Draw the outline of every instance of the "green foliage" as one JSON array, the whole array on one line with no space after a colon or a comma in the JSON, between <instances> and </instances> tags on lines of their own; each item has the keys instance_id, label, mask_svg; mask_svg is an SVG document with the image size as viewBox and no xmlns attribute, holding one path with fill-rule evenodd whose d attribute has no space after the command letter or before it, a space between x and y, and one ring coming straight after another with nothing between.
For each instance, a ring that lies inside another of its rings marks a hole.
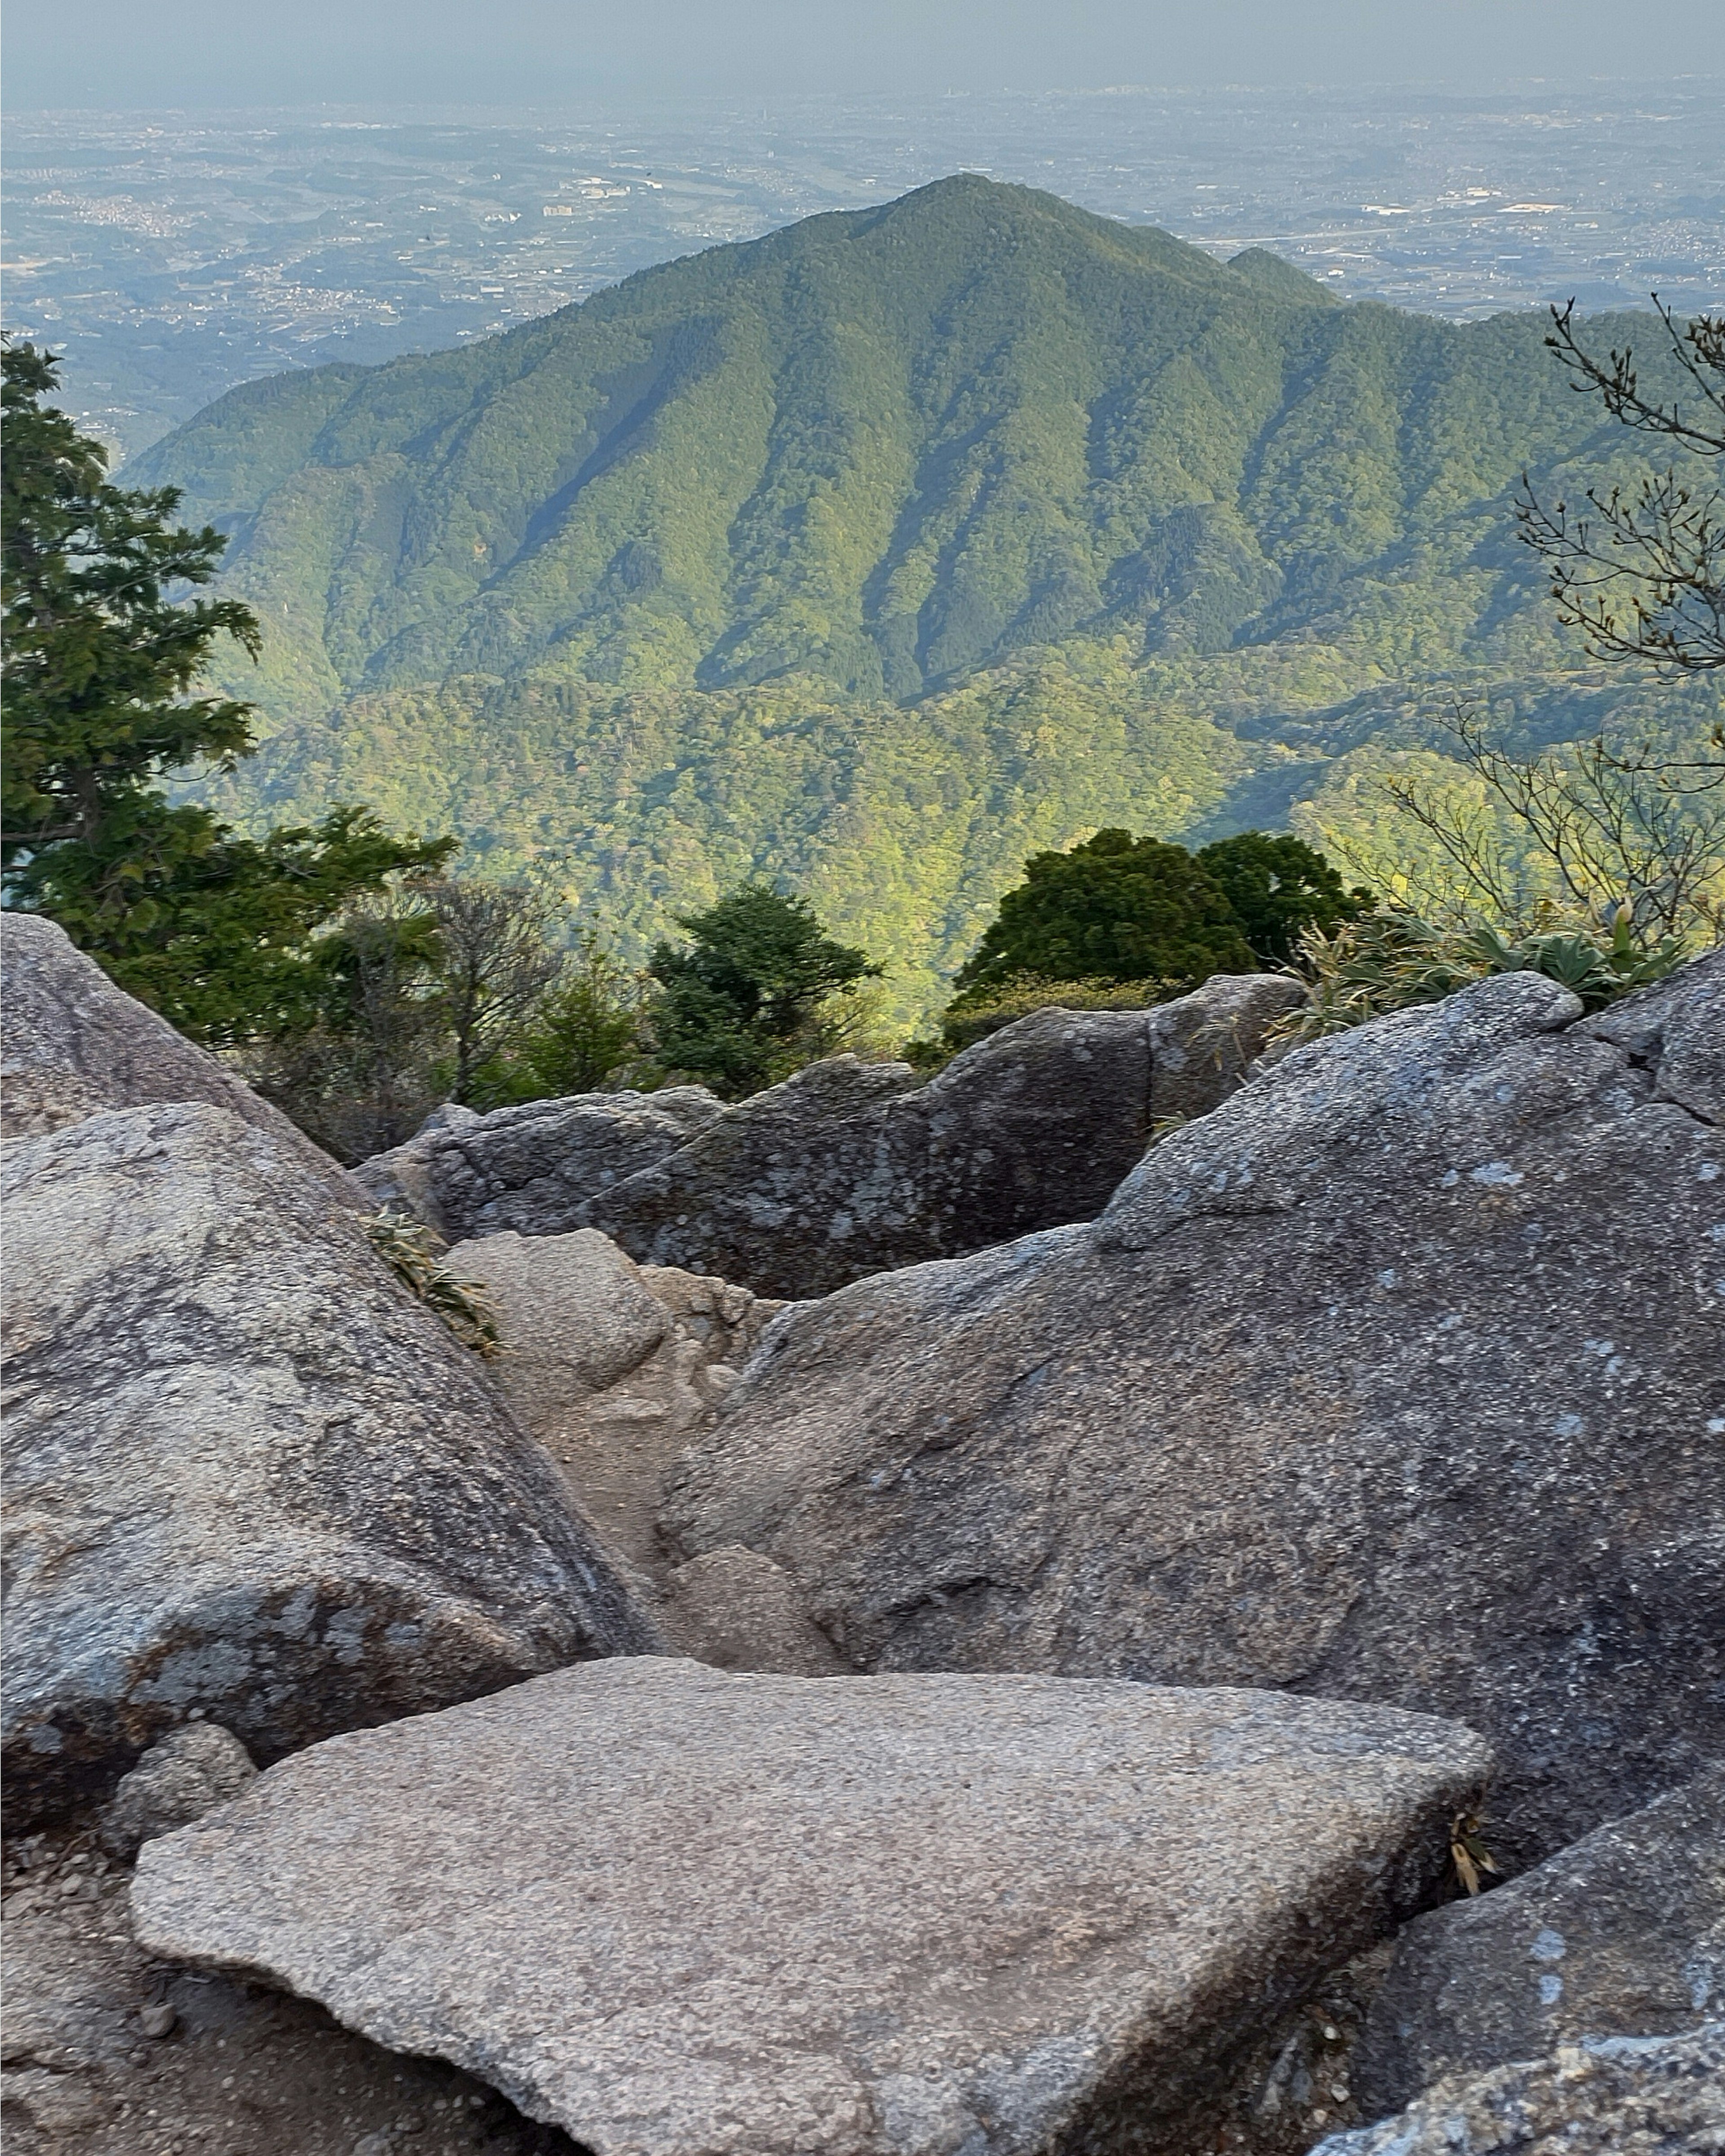
<instances>
[{"instance_id":1,"label":"green foliage","mask_svg":"<svg viewBox=\"0 0 1725 2156\"><path fill-rule=\"evenodd\" d=\"M51 915L126 990L162 1013L192 1040L218 1048L295 1035L316 1025L329 1001L329 956L318 935L363 892L379 892L396 875L439 868L454 850L454 841L394 838L362 808L336 808L316 826L274 829L261 841L243 838L197 809L164 807L157 827L172 838L189 821L195 826L183 852L165 844L161 864L128 880L128 903L116 907L105 880L77 845L51 849L18 880L21 901Z\"/></svg>"},{"instance_id":2,"label":"green foliage","mask_svg":"<svg viewBox=\"0 0 1725 2156\"><path fill-rule=\"evenodd\" d=\"M503 1353L500 1312L482 1283L458 1281L442 1262L431 1230L404 1216L386 1211L363 1219L362 1223L374 1249L416 1298L439 1316L459 1342L488 1362Z\"/></svg>"},{"instance_id":3,"label":"green foliage","mask_svg":"<svg viewBox=\"0 0 1725 2156\"><path fill-rule=\"evenodd\" d=\"M1340 874L1322 855L1296 838L1249 831L1209 844L1198 850L1194 859L1225 893L1231 910L1259 963L1267 967L1284 966L1291 959L1302 936L1311 928L1327 932L1370 910L1375 901L1369 890L1346 886Z\"/></svg>"},{"instance_id":4,"label":"green foliage","mask_svg":"<svg viewBox=\"0 0 1725 2156\"><path fill-rule=\"evenodd\" d=\"M606 949L593 929L581 933L561 983L538 1005L531 1026L518 1048L511 1075L509 1097L518 1100L560 1096L603 1089L611 1078L644 1054L642 979Z\"/></svg>"},{"instance_id":5,"label":"green foliage","mask_svg":"<svg viewBox=\"0 0 1725 2156\"><path fill-rule=\"evenodd\" d=\"M700 913L675 917L694 941L681 949L663 941L655 947L647 971L661 985L649 1019L656 1059L664 1068L700 1079L726 1097L739 1098L787 1075L821 1050L817 1025L823 1007L883 970L859 949L839 944L826 935L810 903L749 882Z\"/></svg>"},{"instance_id":6,"label":"green foliage","mask_svg":"<svg viewBox=\"0 0 1725 2156\"><path fill-rule=\"evenodd\" d=\"M1539 603L1518 548L1502 542L1522 470L1608 478L1612 451L1542 347L1542 322L1517 316L1452 326L1373 306L1339 307L1298 273L1222 263L1153 230L1123 227L1035 192L965 175L871 211L811 219L746 246L712 249L634 276L575 308L485 342L364 370L320 370L235 391L136 463L239 531L231 583L267 625L260 698L278 718L316 719L347 695L478 673L516 677L537 669L637 690L733 688L793 678L849 699L906 701L1071 636L1129 636L1141 653L1214 653L1298 632L1368 643L1397 666L1510 654Z\"/></svg>"},{"instance_id":7,"label":"green foliage","mask_svg":"<svg viewBox=\"0 0 1725 2156\"><path fill-rule=\"evenodd\" d=\"M413 894L393 890L357 901L312 947L306 970L319 990L312 1018L248 1044L244 1061L249 1080L327 1151L350 1163L403 1142L449 1093L450 1061L445 1006L440 992L439 925L431 910Z\"/></svg>"},{"instance_id":8,"label":"green foliage","mask_svg":"<svg viewBox=\"0 0 1725 2156\"><path fill-rule=\"evenodd\" d=\"M1637 942L1626 911L1609 923L1547 911L1544 926L1513 937L1485 924L1443 928L1394 908L1345 922L1333 932L1308 931L1293 968L1310 986L1311 1004L1277 1024L1278 1036L1301 1041L1353 1027L1394 1010L1436 1001L1488 975L1525 971L1539 973L1570 988L1590 1011L1669 973L1688 954L1682 939L1667 937L1649 942Z\"/></svg>"},{"instance_id":9,"label":"green foliage","mask_svg":"<svg viewBox=\"0 0 1725 2156\"><path fill-rule=\"evenodd\" d=\"M1183 847L1110 828L1065 852L1040 852L1025 863L1024 883L1004 896L998 916L955 979L958 991L997 988L1025 974L1050 978L1198 983L1216 972L1244 973L1258 968L1224 890Z\"/></svg>"},{"instance_id":10,"label":"green foliage","mask_svg":"<svg viewBox=\"0 0 1725 2156\"><path fill-rule=\"evenodd\" d=\"M256 619L234 599L169 599L170 587L209 583L225 543L216 531L172 527L177 490L121 491L105 481L105 452L43 400L55 385L55 360L25 344L3 351L4 875L10 902L49 914L120 983L196 1039L218 1046L314 1024L326 986L311 937L362 891L377 890L398 872L440 865L455 841L395 840L362 808L336 808L313 824L243 837L200 806L170 804L159 782L199 759L226 772L250 751L249 706L227 698L188 696L222 634L258 649Z\"/></svg>"},{"instance_id":11,"label":"green foliage","mask_svg":"<svg viewBox=\"0 0 1725 2156\"><path fill-rule=\"evenodd\" d=\"M8 865L69 843L85 848L112 893L155 865L151 787L162 773L205 757L226 768L250 746L249 706L225 698L187 696L223 633L255 655L260 636L253 613L234 599L169 600L169 588L211 583L225 545L218 531L171 527L178 490L123 491L105 482L105 451L43 399L56 386L57 360L28 344L8 345L0 357L5 450L0 499L5 652L4 855Z\"/></svg>"}]
</instances>

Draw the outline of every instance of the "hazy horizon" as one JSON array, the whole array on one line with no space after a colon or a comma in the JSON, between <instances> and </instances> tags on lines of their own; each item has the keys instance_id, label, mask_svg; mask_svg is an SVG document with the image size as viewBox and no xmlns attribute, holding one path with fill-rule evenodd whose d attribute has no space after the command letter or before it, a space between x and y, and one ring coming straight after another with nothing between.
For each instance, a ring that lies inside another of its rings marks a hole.
<instances>
[{"instance_id":1,"label":"hazy horizon","mask_svg":"<svg viewBox=\"0 0 1725 2156\"><path fill-rule=\"evenodd\" d=\"M1067 0L1056 10L1033 0L653 0L623 16L590 0L504 0L482 11L454 0L309 0L289 15L255 0L167 0L146 14L120 0L69 0L52 11L12 15L5 35L7 110L179 112L322 105L414 106L549 111L572 100L645 99L672 105L715 98L1099 90L1401 85L1505 93L1530 84L1661 83L1725 72L1725 9L1714 0L1644 0L1634 14L1631 64L1624 65L1625 11L1613 0L1216 0L1201 11L1167 0Z\"/></svg>"}]
</instances>

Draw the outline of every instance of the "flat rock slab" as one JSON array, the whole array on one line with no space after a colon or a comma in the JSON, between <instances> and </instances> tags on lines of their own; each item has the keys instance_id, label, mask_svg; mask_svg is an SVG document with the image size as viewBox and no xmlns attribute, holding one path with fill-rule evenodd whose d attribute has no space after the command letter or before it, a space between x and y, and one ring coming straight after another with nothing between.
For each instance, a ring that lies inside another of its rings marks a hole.
<instances>
[{"instance_id":1,"label":"flat rock slab","mask_svg":"<svg viewBox=\"0 0 1725 2156\"><path fill-rule=\"evenodd\" d=\"M1447 1821L1489 1768L1485 1743L1461 1727L1383 1709L1267 1694L1019 1676L795 1677L725 1675L690 1662L639 1659L572 1667L458 1708L331 1740L274 1767L234 1803L143 1850L133 1892L140 1940L157 1955L284 1984L390 2048L451 2059L603 2156L912 2156L1127 2148L1148 2118L1175 2111L1228 2050L1430 1892L1445 1859Z\"/></svg>"}]
</instances>

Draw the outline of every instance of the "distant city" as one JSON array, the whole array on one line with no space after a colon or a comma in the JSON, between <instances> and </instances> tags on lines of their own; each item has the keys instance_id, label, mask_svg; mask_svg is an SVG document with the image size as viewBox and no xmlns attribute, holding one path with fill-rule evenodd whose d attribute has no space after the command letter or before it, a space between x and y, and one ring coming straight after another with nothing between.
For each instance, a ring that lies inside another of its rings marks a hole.
<instances>
[{"instance_id":1,"label":"distant city","mask_svg":"<svg viewBox=\"0 0 1725 2156\"><path fill-rule=\"evenodd\" d=\"M1220 256L1262 245L1322 280L1339 294L1462 319L1577 296L1586 309L1646 305L1651 290L1687 312L1725 304L1725 81L1694 80L1659 88L1601 86L1480 97L1400 90L1109 91L839 100L567 116L326 111L202 116L13 115L4 151L5 326L65 354L66 405L123 459L243 380L336 359L365 362L477 337L563 306L653 263L825 211L880 203L946 172L965 168L1043 187L1107 216L1158 225Z\"/></svg>"}]
</instances>

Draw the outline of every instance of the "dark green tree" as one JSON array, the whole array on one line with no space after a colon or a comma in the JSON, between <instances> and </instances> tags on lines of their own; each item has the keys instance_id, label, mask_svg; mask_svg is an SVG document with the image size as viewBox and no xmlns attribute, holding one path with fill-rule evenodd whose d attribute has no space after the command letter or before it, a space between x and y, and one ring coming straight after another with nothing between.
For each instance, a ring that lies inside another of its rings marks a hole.
<instances>
[{"instance_id":1,"label":"dark green tree","mask_svg":"<svg viewBox=\"0 0 1725 2156\"><path fill-rule=\"evenodd\" d=\"M1294 837L1250 831L1205 845L1194 855L1198 865L1223 889L1235 918L1260 964L1271 968L1285 966L1292 960L1302 934L1311 927L1330 934L1341 922L1357 918L1374 906L1373 893L1361 887L1348 888L1341 875L1322 853Z\"/></svg>"},{"instance_id":2,"label":"dark green tree","mask_svg":"<svg viewBox=\"0 0 1725 2156\"><path fill-rule=\"evenodd\" d=\"M764 883L751 881L699 914L674 916L693 942L680 948L661 940L652 953L647 971L661 986L650 1014L656 1060L664 1067L699 1077L726 1098L738 1098L776 1081L822 1050L817 1020L823 1004L883 971L860 950L830 940L807 900L782 894Z\"/></svg>"},{"instance_id":3,"label":"dark green tree","mask_svg":"<svg viewBox=\"0 0 1725 2156\"><path fill-rule=\"evenodd\" d=\"M1221 884L1181 845L1111 828L1065 852L1044 851L1026 861L1024 883L1004 895L996 919L954 981L959 993L998 986L1026 974L1056 980L1199 982L1215 973L1256 971L1258 963Z\"/></svg>"},{"instance_id":4,"label":"dark green tree","mask_svg":"<svg viewBox=\"0 0 1725 2156\"><path fill-rule=\"evenodd\" d=\"M106 480L106 451L44 400L57 386L57 358L28 344L7 346L0 357L5 456L0 485L0 614L3 614L4 774L0 784L0 856L8 902L50 915L118 981L197 1039L223 1045L309 1023L321 990L308 939L362 891L377 890L402 870L430 870L447 860L454 842L393 839L362 808L339 808L318 824L245 839L201 806L171 803L160 782L196 767L222 773L253 750L248 704L193 692L218 637L230 635L255 656L259 628L239 602L193 596L214 577L225 542L217 530L174 526L177 490L122 490Z\"/></svg>"}]
</instances>

